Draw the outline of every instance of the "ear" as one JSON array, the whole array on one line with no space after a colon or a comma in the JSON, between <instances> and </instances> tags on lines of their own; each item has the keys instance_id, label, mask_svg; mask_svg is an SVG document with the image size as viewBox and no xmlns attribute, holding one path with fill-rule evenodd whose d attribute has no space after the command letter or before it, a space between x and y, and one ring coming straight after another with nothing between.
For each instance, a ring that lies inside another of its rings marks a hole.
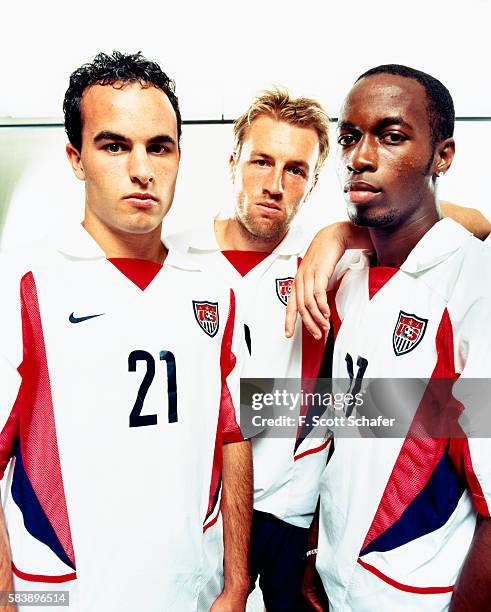
<instances>
[{"instance_id":1,"label":"ear","mask_svg":"<svg viewBox=\"0 0 491 612\"><path fill-rule=\"evenodd\" d=\"M229 158L229 169L230 177L233 184L235 177L235 170L237 162L235 155L235 153L232 153Z\"/></svg>"},{"instance_id":2,"label":"ear","mask_svg":"<svg viewBox=\"0 0 491 612\"><path fill-rule=\"evenodd\" d=\"M437 177L442 176L447 172L451 165L455 154L455 143L453 138L448 138L441 142L436 149L433 164L433 175Z\"/></svg>"},{"instance_id":3,"label":"ear","mask_svg":"<svg viewBox=\"0 0 491 612\"><path fill-rule=\"evenodd\" d=\"M318 174L315 174L313 179L312 184L309 189L304 199L304 204L310 196L317 183L318 179Z\"/></svg>"},{"instance_id":4,"label":"ear","mask_svg":"<svg viewBox=\"0 0 491 612\"><path fill-rule=\"evenodd\" d=\"M67 157L72 167L74 173L76 177L80 180L85 180L85 173L84 171L80 153L70 142L66 146L66 151Z\"/></svg>"}]
</instances>

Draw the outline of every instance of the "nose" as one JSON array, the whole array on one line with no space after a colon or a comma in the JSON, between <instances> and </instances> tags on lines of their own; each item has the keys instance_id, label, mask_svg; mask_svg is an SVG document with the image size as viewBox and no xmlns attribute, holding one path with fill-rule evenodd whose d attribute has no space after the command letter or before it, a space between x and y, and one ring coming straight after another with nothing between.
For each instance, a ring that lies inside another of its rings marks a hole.
<instances>
[{"instance_id":1,"label":"nose","mask_svg":"<svg viewBox=\"0 0 491 612\"><path fill-rule=\"evenodd\" d=\"M283 195L284 190L283 181L283 170L281 167L277 167L273 166L267 176L264 186L263 191L267 193L272 199L280 199Z\"/></svg>"},{"instance_id":2,"label":"nose","mask_svg":"<svg viewBox=\"0 0 491 612\"><path fill-rule=\"evenodd\" d=\"M376 148L372 138L368 135L364 135L360 139L354 146L350 148L349 155L346 163L349 171L358 174L365 172L374 172L377 168L377 161Z\"/></svg>"},{"instance_id":3,"label":"nose","mask_svg":"<svg viewBox=\"0 0 491 612\"><path fill-rule=\"evenodd\" d=\"M135 146L131 152L129 159L129 173L132 182L138 183L143 186L146 186L154 180L154 171L152 162L145 147L141 147Z\"/></svg>"}]
</instances>

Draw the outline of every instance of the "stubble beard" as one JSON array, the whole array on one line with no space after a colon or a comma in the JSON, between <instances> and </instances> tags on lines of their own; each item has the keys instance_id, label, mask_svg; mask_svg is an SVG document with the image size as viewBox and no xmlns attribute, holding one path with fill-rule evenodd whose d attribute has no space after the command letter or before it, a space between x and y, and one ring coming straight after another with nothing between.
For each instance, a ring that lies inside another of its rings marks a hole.
<instances>
[{"instance_id":1,"label":"stubble beard","mask_svg":"<svg viewBox=\"0 0 491 612\"><path fill-rule=\"evenodd\" d=\"M236 210L235 217L243 234L250 240L254 242L271 243L276 244L280 242L289 230L290 219L286 219L279 221L258 218L253 216L250 212L245 209L243 202L239 201Z\"/></svg>"},{"instance_id":2,"label":"stubble beard","mask_svg":"<svg viewBox=\"0 0 491 612\"><path fill-rule=\"evenodd\" d=\"M355 225L362 227L369 227L373 228L378 227L382 227L390 225L396 220L398 211L391 209L377 216L373 216L367 215L365 210L360 210L353 208L348 210L348 215L351 222Z\"/></svg>"}]
</instances>

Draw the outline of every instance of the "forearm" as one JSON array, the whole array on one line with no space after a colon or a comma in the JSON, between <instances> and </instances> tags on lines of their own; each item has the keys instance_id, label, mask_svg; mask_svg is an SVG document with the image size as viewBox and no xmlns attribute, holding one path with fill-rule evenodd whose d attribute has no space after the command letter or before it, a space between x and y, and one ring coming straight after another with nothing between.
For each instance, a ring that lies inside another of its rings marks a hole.
<instances>
[{"instance_id":1,"label":"forearm","mask_svg":"<svg viewBox=\"0 0 491 612\"><path fill-rule=\"evenodd\" d=\"M251 445L249 441L230 443L223 446L223 485L221 506L222 510L224 541L224 591L232 590L247 595L249 587L249 571L248 567L250 535L252 516L252 462Z\"/></svg>"},{"instance_id":2,"label":"forearm","mask_svg":"<svg viewBox=\"0 0 491 612\"><path fill-rule=\"evenodd\" d=\"M453 594L449 612L484 612L490 610L491 594L491 519L479 517L472 544L461 570Z\"/></svg>"},{"instance_id":3,"label":"forearm","mask_svg":"<svg viewBox=\"0 0 491 612\"><path fill-rule=\"evenodd\" d=\"M339 244L340 251L339 253L340 257L346 249L369 249L373 247L367 228L358 226L348 221L339 221L323 228L317 233L316 238L319 237L319 241L322 239L326 241L326 245L330 244L332 249L333 242Z\"/></svg>"},{"instance_id":4,"label":"forearm","mask_svg":"<svg viewBox=\"0 0 491 612\"><path fill-rule=\"evenodd\" d=\"M451 218L461 224L478 238L482 240L486 239L491 231L491 223L479 210L472 208L465 207L445 201L440 201L441 210L444 216Z\"/></svg>"}]
</instances>

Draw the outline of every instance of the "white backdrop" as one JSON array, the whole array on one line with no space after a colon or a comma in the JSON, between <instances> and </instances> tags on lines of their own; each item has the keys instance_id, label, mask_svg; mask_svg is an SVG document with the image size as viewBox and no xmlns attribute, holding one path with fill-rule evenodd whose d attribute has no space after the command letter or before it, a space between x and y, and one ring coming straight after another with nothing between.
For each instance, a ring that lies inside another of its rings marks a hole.
<instances>
[{"instance_id":1,"label":"white backdrop","mask_svg":"<svg viewBox=\"0 0 491 612\"><path fill-rule=\"evenodd\" d=\"M488 0L433 2L426 0L407 2L353 0L349 3L309 0L252 0L166 3L141 0L131 5L90 0L74 5L50 0L40 3L11 3L1 8L2 32L0 44L0 125L25 121L34 125L48 118L61 120L61 103L70 72L101 50L143 51L148 57L157 59L176 81L184 119L236 118L260 89L276 84L288 87L293 93L318 97L332 116L336 116L343 96L359 73L379 63L400 62L425 70L442 80L452 92L459 116L491 116L490 80L488 75L490 4ZM81 218L82 185L73 178L64 156L65 137L62 128L0 127L0 246L8 247L38 236L61 214ZM227 164L231 141L231 128L228 124L184 127L182 163L174 208L166 224L169 231L205 218L231 204ZM457 156L451 172L442 180L440 195L453 201L478 207L491 217L491 203L480 185L483 145L491 135L491 122L457 124ZM310 202L304 208L302 221L312 228L345 216L331 157Z\"/></svg>"},{"instance_id":2,"label":"white backdrop","mask_svg":"<svg viewBox=\"0 0 491 612\"><path fill-rule=\"evenodd\" d=\"M62 216L78 221L83 217L83 183L75 179L65 157L64 146L67 139L62 128L2 128L0 132L0 227L0 249L9 248L34 240ZM227 162L232 146L231 125L183 126L182 159L174 204L169 215L164 221L164 233L180 230L192 224L204 222L221 211L226 212L232 201ZM491 141L491 123L458 123L456 128L457 154L451 170L440 182L440 197L479 208L491 218L491 201L486 190L481 191L479 176L475 170L476 143ZM328 223L345 217L344 203L335 175L335 154L329 158L312 195L297 220L311 232Z\"/></svg>"}]
</instances>

